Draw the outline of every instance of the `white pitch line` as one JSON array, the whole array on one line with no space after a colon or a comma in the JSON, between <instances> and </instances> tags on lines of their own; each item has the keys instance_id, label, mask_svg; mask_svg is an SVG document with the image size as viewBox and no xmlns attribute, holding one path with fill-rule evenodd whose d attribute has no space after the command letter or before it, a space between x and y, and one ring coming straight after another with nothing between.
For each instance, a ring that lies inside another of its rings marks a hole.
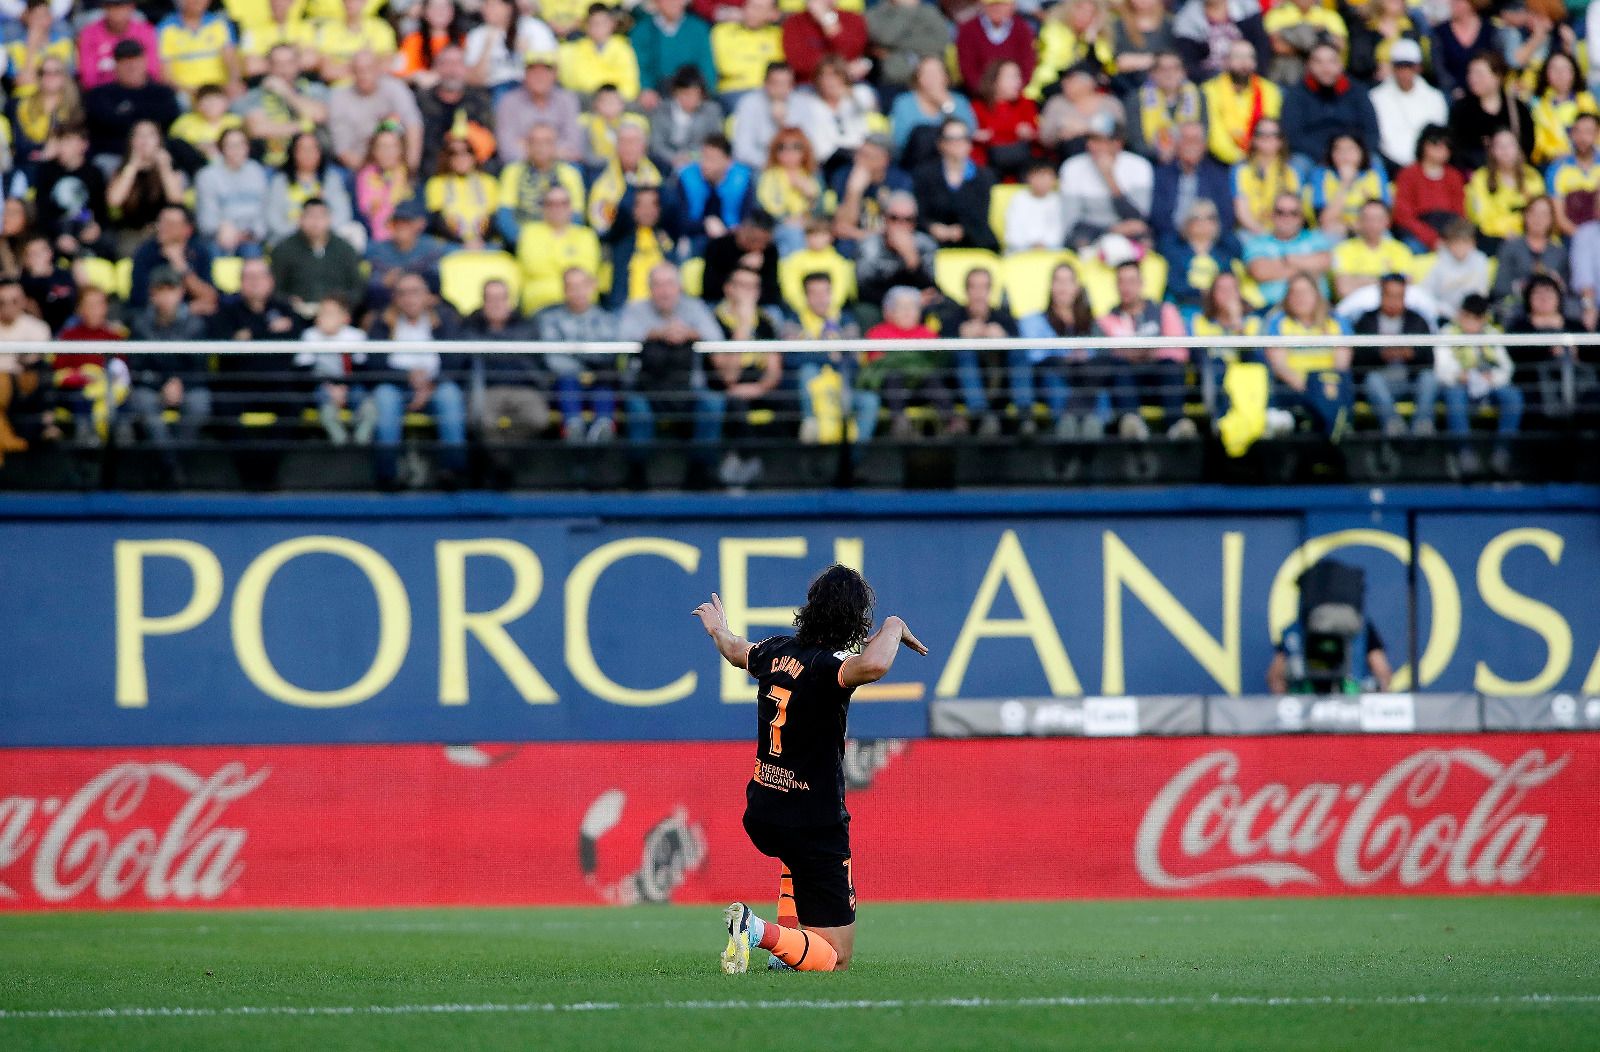
<instances>
[{"instance_id":1,"label":"white pitch line","mask_svg":"<svg viewBox=\"0 0 1600 1052\"><path fill-rule=\"evenodd\" d=\"M564 1003L462 1003L329 1006L116 1007L93 1009L0 1009L0 1021L257 1017L311 1017L506 1014L540 1014L631 1011L822 1010L859 1010L953 1008L1005 1009L1130 1007L1135 1008L1253 1008L1434 1006L1457 1007L1574 1006L1600 1005L1600 995L1562 994L1486 995L1417 994L1366 998L1354 997L1179 996L1163 997L1096 995L1019 998L835 999L686 1000L630 1003L589 1001Z\"/></svg>"}]
</instances>

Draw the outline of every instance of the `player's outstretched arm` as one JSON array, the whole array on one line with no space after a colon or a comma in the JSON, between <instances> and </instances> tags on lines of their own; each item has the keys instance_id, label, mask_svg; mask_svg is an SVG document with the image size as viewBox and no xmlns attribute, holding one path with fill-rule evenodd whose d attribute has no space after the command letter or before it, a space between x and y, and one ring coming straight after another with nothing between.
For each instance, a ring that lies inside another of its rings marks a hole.
<instances>
[{"instance_id":1,"label":"player's outstretched arm","mask_svg":"<svg viewBox=\"0 0 1600 1052\"><path fill-rule=\"evenodd\" d=\"M926 655L929 649L914 636L901 618L892 614L869 640L861 653L848 658L841 667L840 682L848 688L878 681L888 674L902 643L919 655Z\"/></svg>"},{"instance_id":2,"label":"player's outstretched arm","mask_svg":"<svg viewBox=\"0 0 1600 1052\"><path fill-rule=\"evenodd\" d=\"M752 646L745 638L732 634L728 627L725 614L719 596L714 592L710 601L702 604L691 613L699 619L721 655L733 666L742 669L748 668L748 656Z\"/></svg>"}]
</instances>

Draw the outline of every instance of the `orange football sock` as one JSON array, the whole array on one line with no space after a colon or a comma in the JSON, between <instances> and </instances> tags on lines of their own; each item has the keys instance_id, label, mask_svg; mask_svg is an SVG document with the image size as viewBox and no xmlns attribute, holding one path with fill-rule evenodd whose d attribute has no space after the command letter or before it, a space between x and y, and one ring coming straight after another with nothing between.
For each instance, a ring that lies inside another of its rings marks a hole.
<instances>
[{"instance_id":1,"label":"orange football sock","mask_svg":"<svg viewBox=\"0 0 1600 1052\"><path fill-rule=\"evenodd\" d=\"M780 891L778 900L776 921L779 925L789 928L798 928L799 924L794 896L792 874L786 866L782 871L780 878Z\"/></svg>"},{"instance_id":2,"label":"orange football sock","mask_svg":"<svg viewBox=\"0 0 1600 1052\"><path fill-rule=\"evenodd\" d=\"M759 946L763 949L769 950L780 960L799 971L832 971L837 963L837 953L830 943L818 934L807 929L786 927L775 923L766 923Z\"/></svg>"}]
</instances>

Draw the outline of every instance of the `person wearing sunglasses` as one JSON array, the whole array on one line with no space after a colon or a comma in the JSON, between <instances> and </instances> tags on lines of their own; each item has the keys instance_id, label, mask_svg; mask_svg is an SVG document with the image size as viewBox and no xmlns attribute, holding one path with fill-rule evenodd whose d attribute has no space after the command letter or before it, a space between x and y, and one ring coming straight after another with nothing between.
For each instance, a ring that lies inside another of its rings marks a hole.
<instances>
[{"instance_id":1,"label":"person wearing sunglasses","mask_svg":"<svg viewBox=\"0 0 1600 1052\"><path fill-rule=\"evenodd\" d=\"M1304 209L1299 195L1285 192L1278 195L1274 202L1270 232L1249 238L1244 245L1243 257L1249 276L1258 283L1260 294L1268 306L1275 306L1282 300L1291 274L1302 273L1309 275L1321 286L1332 264L1332 244L1320 230L1306 228Z\"/></svg>"},{"instance_id":2,"label":"person wearing sunglasses","mask_svg":"<svg viewBox=\"0 0 1600 1052\"><path fill-rule=\"evenodd\" d=\"M951 118L943 122L939 130L937 158L920 165L912 176L916 197L922 206L922 228L942 247L978 248L997 251L998 245L988 219L990 197L995 181L993 173L973 160L972 132L962 120Z\"/></svg>"}]
</instances>

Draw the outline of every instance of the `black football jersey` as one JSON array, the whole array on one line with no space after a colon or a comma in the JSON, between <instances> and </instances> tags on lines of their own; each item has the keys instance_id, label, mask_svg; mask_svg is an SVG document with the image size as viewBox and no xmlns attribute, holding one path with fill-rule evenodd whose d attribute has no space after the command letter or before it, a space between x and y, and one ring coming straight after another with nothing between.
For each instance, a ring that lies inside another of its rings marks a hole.
<instances>
[{"instance_id":1,"label":"black football jersey","mask_svg":"<svg viewBox=\"0 0 1600 1052\"><path fill-rule=\"evenodd\" d=\"M749 653L748 670L759 682L757 755L754 774L747 788L747 812L755 818L776 824L797 826L834 824L846 818L843 761L848 709L853 689L840 684L841 669L850 652L800 644L791 636L777 636L754 645Z\"/></svg>"}]
</instances>

